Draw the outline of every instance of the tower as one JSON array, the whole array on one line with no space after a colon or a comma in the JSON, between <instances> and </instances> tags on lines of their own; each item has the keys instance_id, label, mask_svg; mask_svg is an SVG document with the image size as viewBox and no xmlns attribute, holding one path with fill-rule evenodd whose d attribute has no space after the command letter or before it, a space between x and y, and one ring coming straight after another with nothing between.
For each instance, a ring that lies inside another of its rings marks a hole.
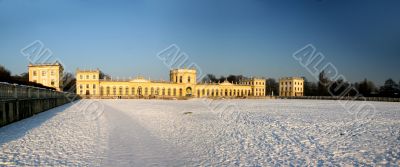
<instances>
[{"instance_id":1,"label":"tower","mask_svg":"<svg viewBox=\"0 0 400 167\"><path fill-rule=\"evenodd\" d=\"M196 70L194 69L174 69L170 71L170 81L174 83L183 84L195 84L197 83L196 78Z\"/></svg>"}]
</instances>

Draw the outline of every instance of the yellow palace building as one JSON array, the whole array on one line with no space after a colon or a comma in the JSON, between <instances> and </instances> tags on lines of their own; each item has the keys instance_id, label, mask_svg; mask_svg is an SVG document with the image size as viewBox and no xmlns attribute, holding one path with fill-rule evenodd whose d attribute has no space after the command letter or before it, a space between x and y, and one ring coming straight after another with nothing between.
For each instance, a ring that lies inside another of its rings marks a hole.
<instances>
[{"instance_id":1,"label":"yellow palace building","mask_svg":"<svg viewBox=\"0 0 400 167\"><path fill-rule=\"evenodd\" d=\"M258 97L265 96L266 81L262 78L253 78L241 81L238 83L231 83L227 81L220 83L197 83L196 69L174 69L170 71L170 81L156 81L148 80L142 77L137 77L131 80L102 79L100 75L100 70L83 70L77 69L76 74L76 93L82 97L93 98L138 98L142 97L147 98L192 97L243 97L254 96Z\"/></svg>"}]
</instances>

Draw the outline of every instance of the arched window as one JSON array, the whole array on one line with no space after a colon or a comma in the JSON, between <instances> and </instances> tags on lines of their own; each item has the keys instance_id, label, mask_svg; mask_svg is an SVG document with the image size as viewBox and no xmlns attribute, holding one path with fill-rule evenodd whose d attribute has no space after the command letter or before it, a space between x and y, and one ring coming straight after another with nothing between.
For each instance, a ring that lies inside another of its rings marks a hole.
<instances>
[{"instance_id":1,"label":"arched window","mask_svg":"<svg viewBox=\"0 0 400 167\"><path fill-rule=\"evenodd\" d=\"M150 94L153 95L154 95L154 88L152 86L151 89Z\"/></svg>"},{"instance_id":2,"label":"arched window","mask_svg":"<svg viewBox=\"0 0 400 167\"><path fill-rule=\"evenodd\" d=\"M182 83L183 82L183 78L184 77L180 76L180 82L178 83Z\"/></svg>"},{"instance_id":3,"label":"arched window","mask_svg":"<svg viewBox=\"0 0 400 167\"><path fill-rule=\"evenodd\" d=\"M148 95L148 88L146 86L145 91L145 95Z\"/></svg>"},{"instance_id":4,"label":"arched window","mask_svg":"<svg viewBox=\"0 0 400 167\"><path fill-rule=\"evenodd\" d=\"M190 83L191 79L190 75L189 77L188 75L188 83Z\"/></svg>"},{"instance_id":5,"label":"arched window","mask_svg":"<svg viewBox=\"0 0 400 167\"><path fill-rule=\"evenodd\" d=\"M140 97L142 94L142 88L143 87L139 86L137 91L138 91L137 93Z\"/></svg>"},{"instance_id":6,"label":"arched window","mask_svg":"<svg viewBox=\"0 0 400 167\"><path fill-rule=\"evenodd\" d=\"M131 90L131 95L135 95L135 87L132 87Z\"/></svg>"},{"instance_id":7,"label":"arched window","mask_svg":"<svg viewBox=\"0 0 400 167\"><path fill-rule=\"evenodd\" d=\"M173 88L173 96L176 96L176 88Z\"/></svg>"},{"instance_id":8,"label":"arched window","mask_svg":"<svg viewBox=\"0 0 400 167\"><path fill-rule=\"evenodd\" d=\"M159 95L160 91L159 93L160 89L161 88L156 88L155 95Z\"/></svg>"},{"instance_id":9,"label":"arched window","mask_svg":"<svg viewBox=\"0 0 400 167\"><path fill-rule=\"evenodd\" d=\"M114 85L113 90L113 95L116 95L116 87Z\"/></svg>"},{"instance_id":10,"label":"arched window","mask_svg":"<svg viewBox=\"0 0 400 167\"><path fill-rule=\"evenodd\" d=\"M106 88L106 95L108 96L110 93L110 87L108 85Z\"/></svg>"},{"instance_id":11,"label":"arched window","mask_svg":"<svg viewBox=\"0 0 400 167\"><path fill-rule=\"evenodd\" d=\"M125 87L125 95L129 95L129 87Z\"/></svg>"},{"instance_id":12,"label":"arched window","mask_svg":"<svg viewBox=\"0 0 400 167\"><path fill-rule=\"evenodd\" d=\"M119 95L122 95L123 93L123 89L121 85L119 88Z\"/></svg>"},{"instance_id":13,"label":"arched window","mask_svg":"<svg viewBox=\"0 0 400 167\"><path fill-rule=\"evenodd\" d=\"M200 94L200 90L197 90L197 96L200 97L201 95Z\"/></svg>"},{"instance_id":14,"label":"arched window","mask_svg":"<svg viewBox=\"0 0 400 167\"><path fill-rule=\"evenodd\" d=\"M179 91L179 96L182 96L183 92L182 88L180 88Z\"/></svg>"},{"instance_id":15,"label":"arched window","mask_svg":"<svg viewBox=\"0 0 400 167\"><path fill-rule=\"evenodd\" d=\"M162 88L162 96L165 96L165 88Z\"/></svg>"},{"instance_id":16,"label":"arched window","mask_svg":"<svg viewBox=\"0 0 400 167\"><path fill-rule=\"evenodd\" d=\"M170 95L171 97L171 88L168 88L168 93L167 91L169 97Z\"/></svg>"}]
</instances>

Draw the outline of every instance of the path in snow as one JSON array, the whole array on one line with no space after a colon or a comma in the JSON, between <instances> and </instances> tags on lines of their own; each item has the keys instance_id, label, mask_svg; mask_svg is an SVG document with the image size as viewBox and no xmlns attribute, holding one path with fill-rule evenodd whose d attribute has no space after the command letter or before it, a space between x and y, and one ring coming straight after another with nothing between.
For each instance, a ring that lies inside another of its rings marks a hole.
<instances>
[{"instance_id":1,"label":"path in snow","mask_svg":"<svg viewBox=\"0 0 400 167\"><path fill-rule=\"evenodd\" d=\"M0 128L0 163L10 163L20 166L42 165L71 166L238 166L314 165L342 166L353 165L400 165L400 103L370 102L377 110L373 118L354 119L354 111L347 111L336 101L300 100L220 100L214 101L198 99L183 101L141 100L82 100L77 103L62 106L7 126ZM351 102L358 105L363 102Z\"/></svg>"},{"instance_id":2,"label":"path in snow","mask_svg":"<svg viewBox=\"0 0 400 167\"><path fill-rule=\"evenodd\" d=\"M136 120L118 109L107 103L105 106L105 116L107 119L109 131L109 147L106 160L102 166L116 166L114 165L123 166L183 166L183 157L180 156L178 151L171 145L151 134L144 128L138 124Z\"/></svg>"}]
</instances>

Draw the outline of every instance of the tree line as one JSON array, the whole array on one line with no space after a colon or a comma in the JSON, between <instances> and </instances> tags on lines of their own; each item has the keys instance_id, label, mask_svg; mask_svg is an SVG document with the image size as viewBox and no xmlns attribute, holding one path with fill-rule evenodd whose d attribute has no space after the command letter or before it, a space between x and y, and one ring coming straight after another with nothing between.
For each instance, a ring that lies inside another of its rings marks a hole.
<instances>
[{"instance_id":1,"label":"tree line","mask_svg":"<svg viewBox=\"0 0 400 167\"><path fill-rule=\"evenodd\" d=\"M334 80L335 81L329 80L324 71L319 74L318 82L309 82L304 76L304 94L307 96L353 96L376 97L400 97L400 80L397 84L392 78L387 79L382 86L379 87L375 85L373 81L369 80L366 78L362 81L351 83L342 79Z\"/></svg>"}]
</instances>

